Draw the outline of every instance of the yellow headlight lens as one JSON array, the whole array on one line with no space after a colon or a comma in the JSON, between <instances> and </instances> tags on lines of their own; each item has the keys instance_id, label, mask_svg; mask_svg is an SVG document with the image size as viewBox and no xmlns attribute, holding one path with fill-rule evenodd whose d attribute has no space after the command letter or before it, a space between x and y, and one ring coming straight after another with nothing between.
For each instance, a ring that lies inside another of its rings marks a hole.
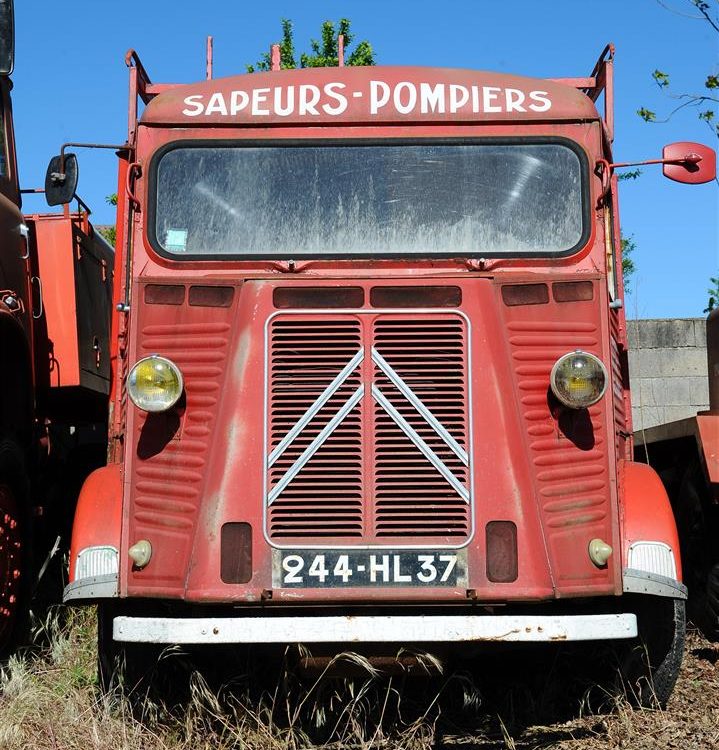
<instances>
[{"instance_id":1,"label":"yellow headlight lens","mask_svg":"<svg viewBox=\"0 0 719 750\"><path fill-rule=\"evenodd\" d=\"M145 411L152 412L164 411L172 407L179 399L183 390L183 379L179 368L169 359L157 355L153 355L140 360L132 367L127 380L127 391L130 398L137 407Z\"/></svg>"},{"instance_id":2,"label":"yellow headlight lens","mask_svg":"<svg viewBox=\"0 0 719 750\"><path fill-rule=\"evenodd\" d=\"M577 350L561 357L555 364L551 372L550 381L551 388L556 397L564 404L572 408L585 408L599 401L604 394L608 380L606 368L602 362L594 355Z\"/></svg>"}]
</instances>

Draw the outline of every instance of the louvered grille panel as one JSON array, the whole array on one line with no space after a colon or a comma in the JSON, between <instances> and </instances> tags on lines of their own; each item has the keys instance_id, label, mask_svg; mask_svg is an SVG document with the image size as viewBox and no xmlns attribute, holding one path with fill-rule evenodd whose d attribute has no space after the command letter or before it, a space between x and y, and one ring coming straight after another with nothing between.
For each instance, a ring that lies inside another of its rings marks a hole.
<instances>
[{"instance_id":1,"label":"louvered grille panel","mask_svg":"<svg viewBox=\"0 0 719 750\"><path fill-rule=\"evenodd\" d=\"M347 415L271 504L269 512L269 530L272 537L292 539L304 537L360 537L363 531L361 426L360 407L358 403ZM362 347L360 322L356 319L329 320L282 318L273 322L270 345L270 450L277 449L281 441L302 419ZM361 385L361 371L357 367L320 407L314 416L270 467L268 480L270 491L283 479L330 421Z\"/></svg>"},{"instance_id":2,"label":"louvered grille panel","mask_svg":"<svg viewBox=\"0 0 719 750\"><path fill-rule=\"evenodd\" d=\"M374 445L374 464L375 532L378 537L429 536L465 537L469 532L469 506L380 404L374 403L375 440ZM465 336L463 319L454 317L449 319L411 320L377 320L373 346L464 452L468 454L467 398ZM469 468L431 424L417 410L402 391L379 367L375 366L374 383L399 413L464 488L469 486Z\"/></svg>"},{"instance_id":3,"label":"louvered grille panel","mask_svg":"<svg viewBox=\"0 0 719 750\"><path fill-rule=\"evenodd\" d=\"M615 431L615 440L617 456L621 457L625 456L627 442L626 435L628 435L627 404L624 390L625 386L622 365L622 360L625 355L624 349L620 343L621 339L619 331L619 313L613 310L610 316L611 373L613 386L613 396Z\"/></svg>"},{"instance_id":4,"label":"louvered grille panel","mask_svg":"<svg viewBox=\"0 0 719 750\"><path fill-rule=\"evenodd\" d=\"M272 319L269 335L267 524L269 536L278 543L307 544L339 543L356 544L456 544L466 540L471 528L468 409L467 332L463 316L445 312L425 315L348 313L323 315L283 314Z\"/></svg>"}]
</instances>

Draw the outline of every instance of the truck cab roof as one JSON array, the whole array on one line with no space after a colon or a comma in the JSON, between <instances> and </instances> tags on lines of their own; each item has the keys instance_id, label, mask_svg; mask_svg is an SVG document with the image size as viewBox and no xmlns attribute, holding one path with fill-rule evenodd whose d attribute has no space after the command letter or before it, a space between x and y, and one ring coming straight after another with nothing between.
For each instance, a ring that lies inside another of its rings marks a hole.
<instances>
[{"instance_id":1,"label":"truck cab roof","mask_svg":"<svg viewBox=\"0 0 719 750\"><path fill-rule=\"evenodd\" d=\"M153 86L155 95L146 106L140 121L149 126L266 126L328 124L377 124L503 122L594 121L600 118L593 100L572 79L565 82L492 72L444 68L393 66L315 68L262 72L209 80L187 85L161 84Z\"/></svg>"}]
</instances>

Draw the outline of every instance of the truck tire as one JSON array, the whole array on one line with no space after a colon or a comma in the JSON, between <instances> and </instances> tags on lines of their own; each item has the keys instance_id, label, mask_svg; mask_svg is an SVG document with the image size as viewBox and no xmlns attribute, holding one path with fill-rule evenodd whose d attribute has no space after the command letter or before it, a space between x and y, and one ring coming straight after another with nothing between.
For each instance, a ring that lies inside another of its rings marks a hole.
<instances>
[{"instance_id":1,"label":"truck tire","mask_svg":"<svg viewBox=\"0 0 719 750\"><path fill-rule=\"evenodd\" d=\"M29 608L31 593L30 520L27 483L22 452L16 443L6 438L0 438L0 658L4 658L27 638L29 619Z\"/></svg>"},{"instance_id":2,"label":"truck tire","mask_svg":"<svg viewBox=\"0 0 719 750\"><path fill-rule=\"evenodd\" d=\"M717 509L710 500L703 471L696 459L685 473L682 480L675 512L680 540L684 581L689 589L688 616L709 640L719 641L719 552L716 545L716 535L719 530Z\"/></svg>"},{"instance_id":3,"label":"truck tire","mask_svg":"<svg viewBox=\"0 0 719 750\"><path fill-rule=\"evenodd\" d=\"M648 708L665 708L677 681L683 659L686 631L685 600L646 596L640 599L635 608L638 620L639 637L622 646L619 663L618 686L621 692L632 704Z\"/></svg>"},{"instance_id":4,"label":"truck tire","mask_svg":"<svg viewBox=\"0 0 719 750\"><path fill-rule=\"evenodd\" d=\"M118 602L104 602L97 605L97 659L98 687L103 694L122 693L132 704L141 706L153 688L160 668L163 648L155 644L135 643L126 643L115 641L112 636L113 617L132 613L129 609ZM138 611L133 607L132 612Z\"/></svg>"}]
</instances>

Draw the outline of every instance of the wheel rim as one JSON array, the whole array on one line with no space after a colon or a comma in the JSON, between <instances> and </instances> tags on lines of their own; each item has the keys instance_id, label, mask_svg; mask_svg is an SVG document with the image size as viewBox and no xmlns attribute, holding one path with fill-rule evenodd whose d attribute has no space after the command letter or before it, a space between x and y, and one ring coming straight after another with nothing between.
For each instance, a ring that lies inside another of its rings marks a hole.
<instances>
[{"instance_id":1,"label":"wheel rim","mask_svg":"<svg viewBox=\"0 0 719 750\"><path fill-rule=\"evenodd\" d=\"M21 560L22 544L21 531L17 511L17 504L11 489L6 485L0 484L0 645L6 640L11 632L16 619L18 610L20 605L19 601L21 582Z\"/></svg>"}]
</instances>

